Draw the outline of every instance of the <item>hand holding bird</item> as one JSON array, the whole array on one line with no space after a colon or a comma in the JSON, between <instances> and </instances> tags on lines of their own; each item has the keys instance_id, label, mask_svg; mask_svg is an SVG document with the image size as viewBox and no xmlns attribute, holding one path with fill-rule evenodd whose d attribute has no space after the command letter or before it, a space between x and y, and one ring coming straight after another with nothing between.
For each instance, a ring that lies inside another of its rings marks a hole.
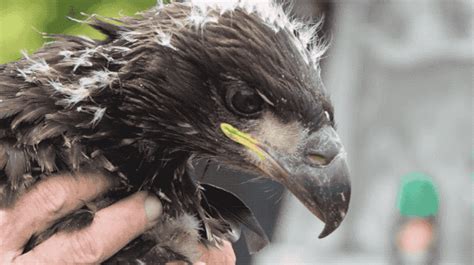
<instances>
[{"instance_id":1,"label":"hand holding bird","mask_svg":"<svg viewBox=\"0 0 474 265\"><path fill-rule=\"evenodd\" d=\"M35 263L54 264L77 263L100 263L110 257L132 240L156 224L162 212L162 205L156 197L145 192L138 192L110 206L100 210L96 214L93 223L85 229L79 231L58 233L24 254L24 247L28 242L29 238L49 228L64 217L91 201L99 197L113 185L111 181L102 175L89 173L85 176L55 176L40 182L18 200L14 207L7 209L0 210L0 264L30 264ZM201 248L203 254L200 260L206 264L235 264L235 256L229 242L223 250L208 250Z\"/></svg>"}]
</instances>

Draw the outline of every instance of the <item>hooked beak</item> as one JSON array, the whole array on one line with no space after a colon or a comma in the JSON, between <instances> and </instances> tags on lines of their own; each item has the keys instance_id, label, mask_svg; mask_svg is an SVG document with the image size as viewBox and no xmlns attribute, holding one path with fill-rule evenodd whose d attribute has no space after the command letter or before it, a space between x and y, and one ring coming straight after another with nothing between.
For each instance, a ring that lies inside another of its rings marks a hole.
<instances>
[{"instance_id":1,"label":"hooked beak","mask_svg":"<svg viewBox=\"0 0 474 265\"><path fill-rule=\"evenodd\" d=\"M315 215L326 224L318 238L324 238L338 228L347 213L350 199L351 190L346 155L342 144L335 130L331 126L326 126L308 136L303 142L295 154L287 154L260 143L249 135L239 131L226 123L220 127L229 138L245 146L259 157L261 162L257 166L264 174L281 183L289 190ZM229 131L229 129L238 131Z\"/></svg>"}]
</instances>

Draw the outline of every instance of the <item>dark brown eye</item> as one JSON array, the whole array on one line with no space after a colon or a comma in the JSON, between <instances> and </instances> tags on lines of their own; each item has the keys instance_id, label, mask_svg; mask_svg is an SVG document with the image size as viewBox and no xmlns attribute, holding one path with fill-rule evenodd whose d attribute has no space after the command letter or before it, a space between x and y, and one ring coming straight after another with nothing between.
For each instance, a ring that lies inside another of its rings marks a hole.
<instances>
[{"instance_id":1,"label":"dark brown eye","mask_svg":"<svg viewBox=\"0 0 474 265\"><path fill-rule=\"evenodd\" d=\"M227 92L226 99L228 107L236 114L241 116L248 117L254 117L258 115L263 109L264 104L263 100L260 96L255 90L249 88L236 87L230 88Z\"/></svg>"}]
</instances>

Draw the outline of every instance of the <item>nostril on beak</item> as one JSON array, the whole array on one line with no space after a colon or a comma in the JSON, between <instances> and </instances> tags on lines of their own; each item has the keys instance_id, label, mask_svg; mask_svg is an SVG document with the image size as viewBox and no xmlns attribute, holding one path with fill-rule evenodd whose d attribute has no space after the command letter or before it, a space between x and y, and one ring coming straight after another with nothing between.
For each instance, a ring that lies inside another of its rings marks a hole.
<instances>
[{"instance_id":1,"label":"nostril on beak","mask_svg":"<svg viewBox=\"0 0 474 265\"><path fill-rule=\"evenodd\" d=\"M311 165L312 164L318 166L324 166L329 164L331 160L321 155L317 154L308 154L307 157Z\"/></svg>"}]
</instances>

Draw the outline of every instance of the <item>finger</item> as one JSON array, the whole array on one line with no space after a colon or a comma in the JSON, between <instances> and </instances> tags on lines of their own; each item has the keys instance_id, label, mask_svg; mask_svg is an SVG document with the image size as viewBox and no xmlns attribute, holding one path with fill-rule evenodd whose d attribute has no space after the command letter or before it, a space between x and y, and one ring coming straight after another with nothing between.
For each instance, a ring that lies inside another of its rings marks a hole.
<instances>
[{"instance_id":1,"label":"finger","mask_svg":"<svg viewBox=\"0 0 474 265\"><path fill-rule=\"evenodd\" d=\"M93 200L111 187L112 183L109 179L103 175L95 173L90 173L85 176L73 176L69 175L53 176L46 179L37 184L17 201L13 208L7 209L0 211L0 237L1 241L0 246L4 251L21 251L24 245L34 233L42 231L51 226L56 220L77 209L83 206L85 202Z\"/></svg>"},{"instance_id":2,"label":"finger","mask_svg":"<svg viewBox=\"0 0 474 265\"><path fill-rule=\"evenodd\" d=\"M81 230L70 233L63 232L56 234L29 252L14 260L20 264L40 263L49 264L82 263L99 263L105 260L122 248L129 242L141 234L155 224L162 211L161 202L154 196L149 196L144 192L140 192L129 197L97 212L95 217L91 225Z\"/></svg>"},{"instance_id":3,"label":"finger","mask_svg":"<svg viewBox=\"0 0 474 265\"><path fill-rule=\"evenodd\" d=\"M225 241L218 247L208 247L200 246L200 251L203 253L199 261L193 264L196 265L213 264L232 265L236 263L236 259L234 251L230 242Z\"/></svg>"}]
</instances>

